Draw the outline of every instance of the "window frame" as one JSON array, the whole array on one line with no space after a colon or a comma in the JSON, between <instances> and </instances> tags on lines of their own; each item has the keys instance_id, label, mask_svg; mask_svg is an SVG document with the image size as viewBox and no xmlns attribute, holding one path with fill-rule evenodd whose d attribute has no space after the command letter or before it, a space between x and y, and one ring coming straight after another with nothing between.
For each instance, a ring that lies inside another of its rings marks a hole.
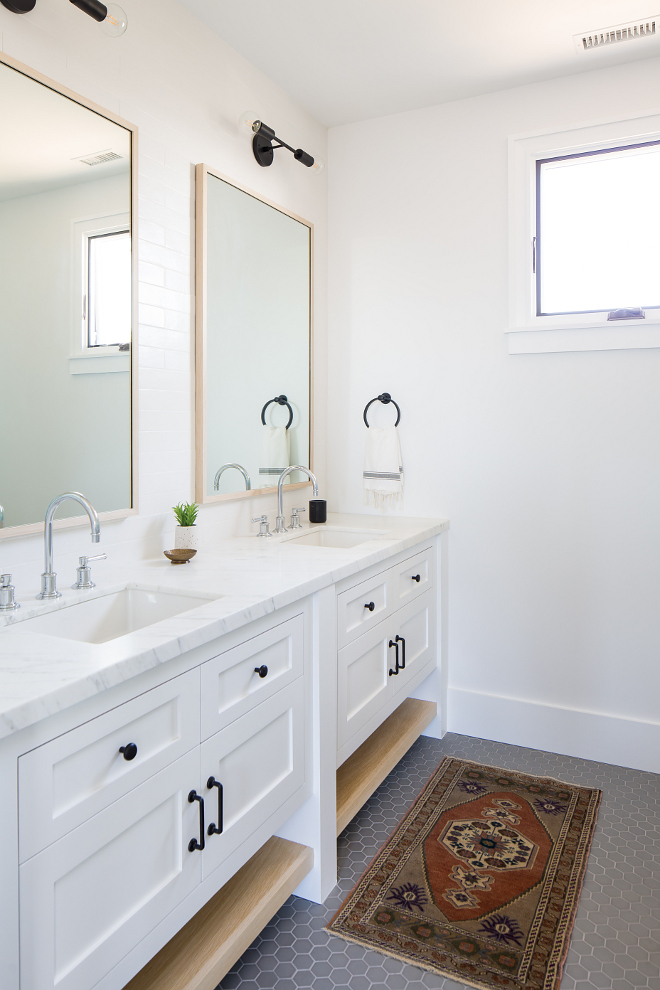
<instances>
[{"instance_id":1,"label":"window frame","mask_svg":"<svg viewBox=\"0 0 660 990\"><path fill-rule=\"evenodd\" d=\"M89 217L72 221L72 253L73 257L71 295L71 346L69 368L72 374L102 373L128 371L131 365L130 354L133 344L135 326L131 326L131 339L128 350L121 351L119 344L89 346L89 312L88 299L89 273L89 238L131 230L130 212L123 212L115 214Z\"/></svg>"},{"instance_id":2,"label":"window frame","mask_svg":"<svg viewBox=\"0 0 660 990\"><path fill-rule=\"evenodd\" d=\"M130 226L126 225L120 228L100 231L89 231L84 234L85 243L86 265L85 280L83 288L86 292L86 299L83 305L83 317L85 322L83 348L97 353L103 348L117 348L121 350L125 344L130 344L130 329L129 333L129 340L108 345L89 344L92 328L92 307L90 303L91 291L90 281L91 267L92 242L102 239L126 234L130 245Z\"/></svg>"},{"instance_id":3,"label":"window frame","mask_svg":"<svg viewBox=\"0 0 660 990\"><path fill-rule=\"evenodd\" d=\"M538 265L533 264L538 230L538 180L539 162L616 150L660 142L660 114L640 114L591 124L577 125L571 129L512 136L509 140L509 254L510 302L509 325L506 331L510 353L538 353L556 351L618 349L645 347L660 347L660 306L645 309L645 319L607 321L609 311L541 315L537 313Z\"/></svg>"}]
</instances>

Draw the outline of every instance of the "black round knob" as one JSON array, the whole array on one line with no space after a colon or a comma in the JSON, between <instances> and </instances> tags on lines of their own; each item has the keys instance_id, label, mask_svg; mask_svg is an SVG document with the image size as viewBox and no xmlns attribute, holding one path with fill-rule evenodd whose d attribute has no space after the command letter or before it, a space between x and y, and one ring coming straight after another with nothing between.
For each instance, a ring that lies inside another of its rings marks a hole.
<instances>
[{"instance_id":1,"label":"black round knob","mask_svg":"<svg viewBox=\"0 0 660 990\"><path fill-rule=\"evenodd\" d=\"M371 612L373 612L375 608L375 603L373 602L368 602L370 603L365 603L364 607L367 609Z\"/></svg>"},{"instance_id":2,"label":"black round knob","mask_svg":"<svg viewBox=\"0 0 660 990\"><path fill-rule=\"evenodd\" d=\"M262 665L262 666L254 668L254 672L258 673L260 678L265 678L268 673L268 668L266 665Z\"/></svg>"},{"instance_id":3,"label":"black round knob","mask_svg":"<svg viewBox=\"0 0 660 990\"><path fill-rule=\"evenodd\" d=\"M421 575L419 574L415 575L412 575L412 580L418 583L419 583L421 579Z\"/></svg>"},{"instance_id":4,"label":"black round knob","mask_svg":"<svg viewBox=\"0 0 660 990\"><path fill-rule=\"evenodd\" d=\"M123 754L125 760L130 761L134 759L137 754L138 750L136 743L130 743L125 746L120 747L119 752Z\"/></svg>"}]
</instances>

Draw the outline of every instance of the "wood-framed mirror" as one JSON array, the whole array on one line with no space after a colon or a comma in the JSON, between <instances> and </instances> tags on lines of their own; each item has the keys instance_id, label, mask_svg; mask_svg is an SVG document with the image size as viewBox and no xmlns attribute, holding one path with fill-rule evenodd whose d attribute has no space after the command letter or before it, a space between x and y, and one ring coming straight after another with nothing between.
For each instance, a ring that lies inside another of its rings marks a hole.
<instances>
[{"instance_id":1,"label":"wood-framed mirror","mask_svg":"<svg viewBox=\"0 0 660 990\"><path fill-rule=\"evenodd\" d=\"M196 166L196 502L209 503L274 492L283 468L298 464L313 470L312 368L313 364L313 224L236 183L203 163ZM300 471L290 475L290 488L305 487L310 481Z\"/></svg>"},{"instance_id":2,"label":"wood-framed mirror","mask_svg":"<svg viewBox=\"0 0 660 990\"><path fill-rule=\"evenodd\" d=\"M0 110L3 134L0 158L0 383L6 426L0 433L0 540L41 531L50 500L67 491L82 491L105 521L137 513L136 318L137 255L136 224L137 129L133 125L0 52ZM84 508L69 500L54 523L59 529L88 523Z\"/></svg>"}]
</instances>

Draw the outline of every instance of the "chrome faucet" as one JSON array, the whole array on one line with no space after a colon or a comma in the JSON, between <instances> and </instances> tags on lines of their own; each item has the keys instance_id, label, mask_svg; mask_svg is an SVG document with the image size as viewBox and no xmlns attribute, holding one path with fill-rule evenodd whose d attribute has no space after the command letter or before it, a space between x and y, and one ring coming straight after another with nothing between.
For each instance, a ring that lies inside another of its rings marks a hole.
<instances>
[{"instance_id":1,"label":"chrome faucet","mask_svg":"<svg viewBox=\"0 0 660 990\"><path fill-rule=\"evenodd\" d=\"M72 500L78 502L86 511L90 521L91 529L91 541L97 544L100 540L100 526L97 512L85 496L80 493L72 492L66 492L54 499L47 508L45 519L44 539L45 557L45 571L41 576L41 592L37 595L37 599L55 599L62 596L56 587L56 574L53 570L53 518L56 510L65 500Z\"/></svg>"},{"instance_id":2,"label":"chrome faucet","mask_svg":"<svg viewBox=\"0 0 660 990\"><path fill-rule=\"evenodd\" d=\"M281 474L278 481L278 513L276 523L275 533L280 534L287 531L283 511L283 488L284 480L291 472L300 471L307 475L313 485L313 491L314 497L318 497L318 483L316 477L310 470L303 466L299 465L286 467Z\"/></svg>"},{"instance_id":3,"label":"chrome faucet","mask_svg":"<svg viewBox=\"0 0 660 990\"><path fill-rule=\"evenodd\" d=\"M241 472L244 478L245 484L245 490L251 490L251 483L250 476L242 465L233 462L231 463L226 463L219 468L215 476L214 483L214 490L218 492L219 486L220 478L224 471L228 469L235 469Z\"/></svg>"},{"instance_id":4,"label":"chrome faucet","mask_svg":"<svg viewBox=\"0 0 660 990\"><path fill-rule=\"evenodd\" d=\"M0 507L0 528L3 528L4 524L4 508L1 504Z\"/></svg>"}]
</instances>

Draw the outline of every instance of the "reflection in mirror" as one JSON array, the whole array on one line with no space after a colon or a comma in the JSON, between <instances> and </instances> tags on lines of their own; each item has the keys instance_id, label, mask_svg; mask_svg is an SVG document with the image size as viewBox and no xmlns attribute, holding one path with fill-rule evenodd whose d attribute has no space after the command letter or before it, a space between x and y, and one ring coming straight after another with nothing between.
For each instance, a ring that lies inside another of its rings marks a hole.
<instances>
[{"instance_id":1,"label":"reflection in mirror","mask_svg":"<svg viewBox=\"0 0 660 990\"><path fill-rule=\"evenodd\" d=\"M211 501L274 487L283 469L293 463L311 467L310 446L311 282L311 225L216 175L204 166L197 166L198 225L198 249L204 260L202 279L197 288L197 408L198 412L197 501ZM297 484L307 480L299 471L289 479Z\"/></svg>"},{"instance_id":2,"label":"reflection in mirror","mask_svg":"<svg viewBox=\"0 0 660 990\"><path fill-rule=\"evenodd\" d=\"M131 373L132 305L131 199L131 131L9 65L0 63L0 113L2 121L0 160L0 389L7 427L0 432L0 502L4 508L4 529L42 522L51 499L63 491L82 491L100 513L131 509ZM66 515L84 512L74 502Z\"/></svg>"}]
</instances>

